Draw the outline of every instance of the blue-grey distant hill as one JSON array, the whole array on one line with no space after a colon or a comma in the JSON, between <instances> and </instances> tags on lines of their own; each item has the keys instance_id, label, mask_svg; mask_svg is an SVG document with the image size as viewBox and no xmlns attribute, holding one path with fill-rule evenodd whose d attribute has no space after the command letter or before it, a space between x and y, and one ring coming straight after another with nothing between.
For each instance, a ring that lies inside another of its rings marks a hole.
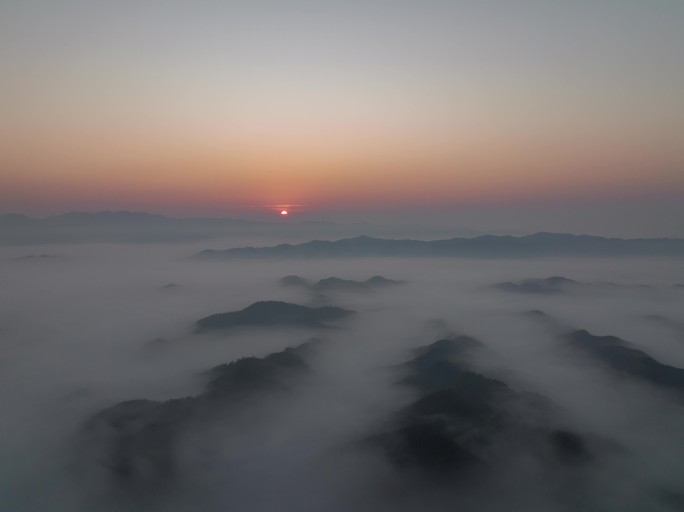
<instances>
[{"instance_id":1,"label":"blue-grey distant hill","mask_svg":"<svg viewBox=\"0 0 684 512\"><path fill-rule=\"evenodd\" d=\"M622 291L630 289L634 290L641 289L649 289L653 287L647 284L622 284L610 282L599 282L591 283L578 281L561 276L552 276L545 278L529 278L514 282L504 282L493 285L492 288L509 293L528 294L536 295L543 294L559 294L593 290L600 291L618 290Z\"/></svg>"},{"instance_id":2,"label":"blue-grey distant hill","mask_svg":"<svg viewBox=\"0 0 684 512\"><path fill-rule=\"evenodd\" d=\"M317 258L340 257L485 257L489 258L567 256L599 257L610 256L655 256L684 257L684 239L659 238L649 239L625 239L583 235L542 233L525 236L503 236L489 235L466 238L456 238L428 241L405 239L386 239L363 236L332 241L315 240L297 245L285 244L269 247L247 247L222 250L206 250L199 253L197 257L220 259L257 258Z\"/></svg>"},{"instance_id":3,"label":"blue-grey distant hill","mask_svg":"<svg viewBox=\"0 0 684 512\"><path fill-rule=\"evenodd\" d=\"M363 233L386 237L401 236L426 236L439 237L454 233L471 236L478 233L463 227L407 226L385 226L366 223L341 223L295 219L279 219L269 222L231 218L176 218L142 212L116 211L97 212L73 212L41 218L35 218L19 214L0 215L0 246L55 243L163 243L184 242L234 236L263 236L270 239L274 236L283 238L294 237L298 239L326 236L339 237L355 236Z\"/></svg>"},{"instance_id":4,"label":"blue-grey distant hill","mask_svg":"<svg viewBox=\"0 0 684 512\"><path fill-rule=\"evenodd\" d=\"M251 222L243 219L211 218L174 218L142 212L113 211L93 212L73 212L41 218L35 218L17 214L0 215L0 245L13 245L55 243L158 243L181 242L208 239L228 233L254 232L268 227L268 223Z\"/></svg>"}]
</instances>

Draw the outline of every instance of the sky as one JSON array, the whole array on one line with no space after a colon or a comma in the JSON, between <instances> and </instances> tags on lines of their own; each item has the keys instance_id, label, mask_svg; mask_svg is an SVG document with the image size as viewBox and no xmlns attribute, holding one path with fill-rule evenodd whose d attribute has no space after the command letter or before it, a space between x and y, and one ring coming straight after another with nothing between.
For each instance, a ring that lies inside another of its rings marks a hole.
<instances>
[{"instance_id":1,"label":"sky","mask_svg":"<svg viewBox=\"0 0 684 512\"><path fill-rule=\"evenodd\" d=\"M684 157L684 64L684 3L680 0L366 0L194 0L81 0L3 0L0 4L0 89L0 211L42 215L72 210L136 209L175 215L249 215L265 205L296 204L306 218L337 216L359 219L380 211L393 218L428 219L435 212L477 211L491 216L492 223L506 220L512 211L524 211L529 219L564 210L567 220L598 205L599 222L626 211L629 225L647 218L653 233L684 233Z\"/></svg>"}]
</instances>

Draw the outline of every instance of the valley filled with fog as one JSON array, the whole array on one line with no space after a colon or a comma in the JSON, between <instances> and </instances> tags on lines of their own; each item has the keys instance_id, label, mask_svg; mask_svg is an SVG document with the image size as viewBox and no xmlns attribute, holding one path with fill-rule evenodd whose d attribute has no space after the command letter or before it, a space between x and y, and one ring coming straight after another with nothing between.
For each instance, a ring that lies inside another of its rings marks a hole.
<instances>
[{"instance_id":1,"label":"valley filled with fog","mask_svg":"<svg viewBox=\"0 0 684 512\"><path fill-rule=\"evenodd\" d=\"M145 245L90 244L13 246L0 248L0 390L3 413L0 417L0 509L9 511L248 510L336 511L503 510L538 511L572 510L669 511L684 507L684 360L684 277L681 257L545 258L370 257L205 259L194 257L204 249L250 246L252 239Z\"/></svg>"}]
</instances>

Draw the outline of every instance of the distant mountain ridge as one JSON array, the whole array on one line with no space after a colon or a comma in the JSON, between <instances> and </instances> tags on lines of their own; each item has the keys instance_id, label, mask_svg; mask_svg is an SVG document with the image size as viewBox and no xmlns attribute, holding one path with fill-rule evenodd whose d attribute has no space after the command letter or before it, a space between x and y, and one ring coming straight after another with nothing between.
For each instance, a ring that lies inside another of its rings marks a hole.
<instances>
[{"instance_id":1,"label":"distant mountain ridge","mask_svg":"<svg viewBox=\"0 0 684 512\"><path fill-rule=\"evenodd\" d=\"M175 218L143 212L117 211L103 211L101 212L73 212L41 218L35 218L20 214L10 214L0 215L0 246L45 243L82 243L101 242L124 243L155 243L182 242L207 239L226 233L236 232L250 232L272 228L272 224L242 219L222 218Z\"/></svg>"},{"instance_id":2,"label":"distant mountain ridge","mask_svg":"<svg viewBox=\"0 0 684 512\"><path fill-rule=\"evenodd\" d=\"M0 227L11 227L33 225L44 225L61 226L83 224L101 224L105 223L112 224L135 222L162 224L182 222L191 224L209 222L248 224L261 224L261 222L235 218L211 218L207 217L187 218L179 218L145 212L129 211L112 211L107 210L98 212L85 212L77 211L40 218L32 217L22 214L0 214Z\"/></svg>"},{"instance_id":3,"label":"distant mountain ridge","mask_svg":"<svg viewBox=\"0 0 684 512\"><path fill-rule=\"evenodd\" d=\"M143 212L121 211L102 211L98 212L72 212L40 218L12 213L0 214L0 246L57 243L159 243L184 242L236 236L263 236L270 240L275 236L286 239L293 236L298 240L319 237L347 237L367 234L386 237L401 236L425 236L427 232L433 237L451 236L455 234L470 236L481 233L462 227L380 225L363 222L344 223L329 221L308 220L294 216L288 219L276 218L251 219L223 217L199 217L181 218Z\"/></svg>"},{"instance_id":4,"label":"distant mountain ridge","mask_svg":"<svg viewBox=\"0 0 684 512\"><path fill-rule=\"evenodd\" d=\"M331 241L315 240L296 245L284 244L268 247L246 247L223 250L204 250L196 255L201 258L227 259L250 258L290 258L349 257L489 257L580 256L657 256L684 257L684 239L665 238L637 239L606 238L601 236L562 234L541 232L531 235L521 236L499 235L486 235L467 238L461 237L429 241L406 239L387 239L362 236Z\"/></svg>"}]
</instances>

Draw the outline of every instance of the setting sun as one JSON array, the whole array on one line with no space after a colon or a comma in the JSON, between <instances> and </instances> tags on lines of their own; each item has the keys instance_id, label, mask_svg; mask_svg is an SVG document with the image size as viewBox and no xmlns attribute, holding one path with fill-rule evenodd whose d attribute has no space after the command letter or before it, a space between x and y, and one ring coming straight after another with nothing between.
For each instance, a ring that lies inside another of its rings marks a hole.
<instances>
[{"instance_id":1,"label":"setting sun","mask_svg":"<svg viewBox=\"0 0 684 512\"><path fill-rule=\"evenodd\" d=\"M288 215L288 211L287 210L283 210L280 212L281 216L286 216Z\"/></svg>"}]
</instances>

